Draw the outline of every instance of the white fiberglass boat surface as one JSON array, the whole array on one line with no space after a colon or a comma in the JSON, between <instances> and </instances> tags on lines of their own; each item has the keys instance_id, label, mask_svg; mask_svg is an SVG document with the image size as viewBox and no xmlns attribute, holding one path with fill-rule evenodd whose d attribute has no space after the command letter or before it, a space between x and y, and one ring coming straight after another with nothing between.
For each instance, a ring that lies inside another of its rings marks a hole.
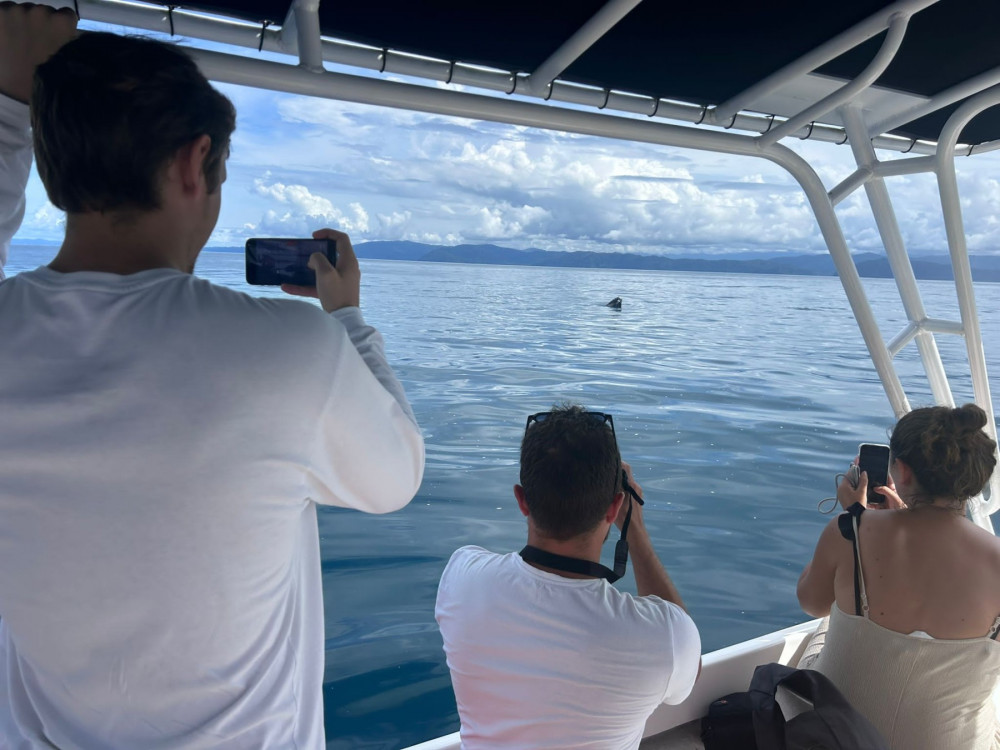
<instances>
[{"instance_id":1,"label":"white fiberglass boat surface","mask_svg":"<svg viewBox=\"0 0 1000 750\"><path fill-rule=\"evenodd\" d=\"M367 0L363 3L322 3L318 0L222 0L174 5L113 0L80 0L75 4L82 19L213 42L238 52L191 50L209 79L319 97L766 159L786 169L798 181L814 213L877 373L897 418L911 409L893 357L910 344L916 345L936 404L955 405L950 382L936 342L938 335L963 336L975 402L987 412L990 436L996 433L954 161L1000 147L1000 90L1000 5L992 0L853 0L821 5L782 0L745 4L674 3L663 0L475 0ZM896 176L923 173L936 178L960 309L959 320L939 319L926 312L885 182ZM647 722L647 737L677 728L654 747L698 747L691 725L715 697L745 688L755 665L772 661L794 663L816 623L806 623L706 655L703 674L691 697L682 706L662 706ZM869 201L908 321L889 342L883 338L863 288L834 207L860 189ZM781 141L797 137L851 150L857 169L838 185L825 185L811 165ZM982 495L969 503L972 521L993 532L990 515L1000 507L1000 489L995 475ZM458 734L419 744L421 750L459 748ZM359 70L359 75L326 70L325 62Z\"/></svg>"}]
</instances>

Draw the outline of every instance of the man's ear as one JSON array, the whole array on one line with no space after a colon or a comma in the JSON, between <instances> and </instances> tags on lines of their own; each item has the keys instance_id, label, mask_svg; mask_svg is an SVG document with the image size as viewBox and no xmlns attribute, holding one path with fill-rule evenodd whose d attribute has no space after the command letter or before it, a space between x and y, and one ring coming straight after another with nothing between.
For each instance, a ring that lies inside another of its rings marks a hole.
<instances>
[{"instance_id":1,"label":"man's ear","mask_svg":"<svg viewBox=\"0 0 1000 750\"><path fill-rule=\"evenodd\" d=\"M603 521L610 523L614 523L621 509L623 503L625 499L625 495L624 491L619 491L614 497L612 504L609 506Z\"/></svg>"},{"instance_id":2,"label":"man's ear","mask_svg":"<svg viewBox=\"0 0 1000 750\"><path fill-rule=\"evenodd\" d=\"M204 165L211 148L211 137L207 135L202 135L178 149L171 165L171 169L179 185L185 194L195 193L202 187L207 191L206 176L204 172Z\"/></svg>"},{"instance_id":3,"label":"man's ear","mask_svg":"<svg viewBox=\"0 0 1000 750\"><path fill-rule=\"evenodd\" d=\"M513 488L515 497L520 510L525 517L530 517L530 511L525 498L525 493L523 487L516 483Z\"/></svg>"}]
</instances>

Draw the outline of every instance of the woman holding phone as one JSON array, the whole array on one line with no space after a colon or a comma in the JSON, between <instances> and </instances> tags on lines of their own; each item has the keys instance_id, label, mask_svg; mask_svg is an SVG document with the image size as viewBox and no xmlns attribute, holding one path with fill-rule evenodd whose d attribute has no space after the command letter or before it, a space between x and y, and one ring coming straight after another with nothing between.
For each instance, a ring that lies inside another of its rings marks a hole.
<instances>
[{"instance_id":1,"label":"woman holding phone","mask_svg":"<svg viewBox=\"0 0 1000 750\"><path fill-rule=\"evenodd\" d=\"M991 696L1000 676L1000 584L1000 539L967 520L966 503L986 486L996 463L996 444L984 431L986 412L971 403L958 408L932 407L917 409L900 418L890 438L889 481L873 490L885 498L884 505L867 508L868 473L858 475L857 487L845 477L838 486L837 497L846 512L826 527L798 583L798 600L808 615L831 618L823 649L812 663L799 663L828 675L845 697L873 723L894 750L997 750L1000 746L996 712Z\"/></svg>"}]
</instances>

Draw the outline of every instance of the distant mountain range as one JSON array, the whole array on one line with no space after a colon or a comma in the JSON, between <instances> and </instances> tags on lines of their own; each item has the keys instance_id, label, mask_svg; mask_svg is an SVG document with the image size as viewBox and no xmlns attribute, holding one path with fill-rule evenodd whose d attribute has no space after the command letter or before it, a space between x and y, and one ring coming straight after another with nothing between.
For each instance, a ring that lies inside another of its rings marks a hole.
<instances>
[{"instance_id":1,"label":"distant mountain range","mask_svg":"<svg viewBox=\"0 0 1000 750\"><path fill-rule=\"evenodd\" d=\"M548 251L537 249L520 250L490 244L443 246L404 241L360 242L354 247L359 258L410 261L508 265L740 273L805 275L810 276L835 276L836 272L829 254L809 254L795 255L736 253L729 255L707 255L696 257L680 257L622 253L607 253L584 251ZM949 280L953 279L949 256L921 256L910 259L918 279ZM887 258L873 253L861 253L853 256L861 277L892 278ZM970 257L974 281L1000 282L1000 256L982 256ZM210 248L205 249L243 253L243 248Z\"/></svg>"},{"instance_id":2,"label":"distant mountain range","mask_svg":"<svg viewBox=\"0 0 1000 750\"><path fill-rule=\"evenodd\" d=\"M404 241L360 242L354 247L359 258L410 261L505 265L709 272L829 276L837 275L831 258L828 254L757 254L749 252L688 257L585 251L548 251L537 249L520 250L490 244L443 246ZM918 279L951 280L953 276L948 255L912 257L911 263ZM860 253L853 256L861 277L892 278L887 258L876 253ZM970 257L973 279L980 282L1000 282L1000 255L979 255ZM243 247L207 247L206 251L244 253Z\"/></svg>"}]
</instances>

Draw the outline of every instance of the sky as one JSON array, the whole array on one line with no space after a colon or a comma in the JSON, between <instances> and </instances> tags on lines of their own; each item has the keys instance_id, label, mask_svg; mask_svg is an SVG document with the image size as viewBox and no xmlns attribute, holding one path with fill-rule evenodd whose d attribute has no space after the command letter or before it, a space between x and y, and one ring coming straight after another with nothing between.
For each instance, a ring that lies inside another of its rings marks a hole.
<instances>
[{"instance_id":1,"label":"sky","mask_svg":"<svg viewBox=\"0 0 1000 750\"><path fill-rule=\"evenodd\" d=\"M217 86L234 101L238 113L220 219L208 246L240 246L250 236L304 236L318 227L333 226L349 233L355 243L376 240L407 240L434 244L491 243L511 247L691 256L726 253L818 253L826 250L805 196L789 174L762 159L713 154L311 98L228 85ZM970 252L1000 255L1000 151L957 160ZM888 182L906 244L912 255L945 254L947 247L936 187L930 175L891 177ZM15 241L59 241L64 218L48 201L36 173L28 185L26 218ZM808 159L829 189L855 170L849 147L787 139L782 142ZM862 190L837 207L849 245L854 252L881 252L881 243ZM900 158L881 151L881 158Z\"/></svg>"}]
</instances>

